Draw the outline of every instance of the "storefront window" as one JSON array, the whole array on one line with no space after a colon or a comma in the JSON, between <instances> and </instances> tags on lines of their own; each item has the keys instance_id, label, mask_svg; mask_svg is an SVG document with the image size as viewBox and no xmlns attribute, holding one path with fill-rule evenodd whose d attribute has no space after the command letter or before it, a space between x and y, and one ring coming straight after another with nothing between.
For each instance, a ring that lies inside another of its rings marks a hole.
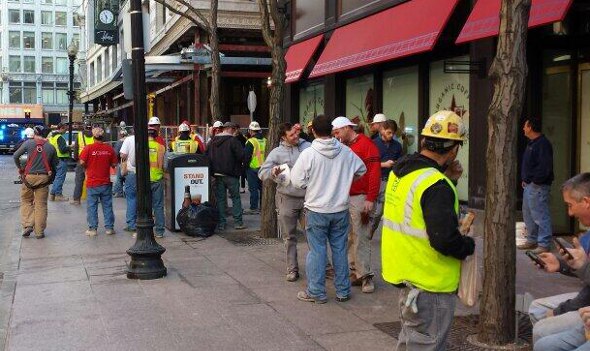
<instances>
[{"instance_id":1,"label":"storefront window","mask_svg":"<svg viewBox=\"0 0 590 351\"><path fill-rule=\"evenodd\" d=\"M433 114L438 111L443 110L450 110L461 116L468 131L469 129L469 74L453 73L444 73L444 60L431 63L430 70L430 96L429 113ZM469 161L469 142L467 138L457 157L463 167L463 173L457 187L460 200L467 201L468 197ZM463 57L449 58L449 60L460 61L469 61L469 56L461 56Z\"/></svg>"},{"instance_id":2,"label":"storefront window","mask_svg":"<svg viewBox=\"0 0 590 351\"><path fill-rule=\"evenodd\" d=\"M398 125L399 130L404 133L406 137L402 140L404 148L408 154L416 152L418 149L419 118L418 113L418 67L414 66L386 72L383 73L383 112L388 118L396 121Z\"/></svg>"},{"instance_id":3,"label":"storefront window","mask_svg":"<svg viewBox=\"0 0 590 351\"><path fill-rule=\"evenodd\" d=\"M299 94L299 122L303 125L304 129L308 122L312 121L316 116L324 113L324 84L315 84L304 88L301 88Z\"/></svg>"},{"instance_id":4,"label":"storefront window","mask_svg":"<svg viewBox=\"0 0 590 351\"><path fill-rule=\"evenodd\" d=\"M323 26L325 18L325 1L297 1L293 9L297 12L294 18L296 19L294 27L295 31L294 37L302 36L311 31L322 26Z\"/></svg>"},{"instance_id":5,"label":"storefront window","mask_svg":"<svg viewBox=\"0 0 590 351\"><path fill-rule=\"evenodd\" d=\"M363 0L339 0L339 11L340 17L360 10L372 4L379 2L379 0L369 0L371 1Z\"/></svg>"},{"instance_id":6,"label":"storefront window","mask_svg":"<svg viewBox=\"0 0 590 351\"><path fill-rule=\"evenodd\" d=\"M346 115L349 119L361 122L364 126L365 132L368 133L367 123L372 119L375 113L374 104L374 80L373 75L365 75L359 77L351 78L346 81L346 107L345 111Z\"/></svg>"},{"instance_id":7,"label":"storefront window","mask_svg":"<svg viewBox=\"0 0 590 351\"><path fill-rule=\"evenodd\" d=\"M582 68L580 73L581 87L580 93L581 101L581 106L580 114L581 120L580 127L581 125L580 160L580 172L590 172L590 64L588 64Z\"/></svg>"}]
</instances>

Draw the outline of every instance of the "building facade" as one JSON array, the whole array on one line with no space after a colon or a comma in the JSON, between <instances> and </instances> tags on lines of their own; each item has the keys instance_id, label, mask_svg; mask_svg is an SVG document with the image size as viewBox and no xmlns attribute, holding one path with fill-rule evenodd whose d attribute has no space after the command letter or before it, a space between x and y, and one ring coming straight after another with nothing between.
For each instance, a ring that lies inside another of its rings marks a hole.
<instances>
[{"instance_id":1,"label":"building facade","mask_svg":"<svg viewBox=\"0 0 590 351\"><path fill-rule=\"evenodd\" d=\"M0 105L12 107L1 110L16 113L27 110L40 115L31 117L43 117L46 123L53 124L67 120L69 97L67 93L69 89L69 70L68 47L72 41L80 45L81 29L76 17L80 4L77 0L0 0L0 65L1 69L0 96ZM75 87L80 88L77 65L75 65ZM4 118L24 118L20 115L3 115ZM75 115L80 118L81 105L75 109L79 110ZM26 110L21 107L30 106Z\"/></svg>"}]
</instances>

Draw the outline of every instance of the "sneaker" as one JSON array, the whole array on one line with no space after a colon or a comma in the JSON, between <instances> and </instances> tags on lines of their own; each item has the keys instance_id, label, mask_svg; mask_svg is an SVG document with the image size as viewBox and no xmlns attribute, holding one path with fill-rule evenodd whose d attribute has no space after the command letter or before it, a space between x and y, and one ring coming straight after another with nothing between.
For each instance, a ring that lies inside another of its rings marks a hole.
<instances>
[{"instance_id":1,"label":"sneaker","mask_svg":"<svg viewBox=\"0 0 590 351\"><path fill-rule=\"evenodd\" d=\"M246 209L248 210L244 210L243 214L248 215L253 215L261 213L259 209Z\"/></svg>"},{"instance_id":2,"label":"sneaker","mask_svg":"<svg viewBox=\"0 0 590 351\"><path fill-rule=\"evenodd\" d=\"M242 230L248 228L243 224L238 224L234 226L234 229L238 230Z\"/></svg>"},{"instance_id":3,"label":"sneaker","mask_svg":"<svg viewBox=\"0 0 590 351\"><path fill-rule=\"evenodd\" d=\"M125 227L123 230L127 232L132 232L132 233L136 232L136 229L135 228Z\"/></svg>"},{"instance_id":4,"label":"sneaker","mask_svg":"<svg viewBox=\"0 0 590 351\"><path fill-rule=\"evenodd\" d=\"M526 242L526 243L519 245L517 245L517 248L520 250L532 250L537 248L537 243L533 242Z\"/></svg>"},{"instance_id":5,"label":"sneaker","mask_svg":"<svg viewBox=\"0 0 590 351\"><path fill-rule=\"evenodd\" d=\"M155 237L158 238L162 238L164 237L164 233L155 233Z\"/></svg>"},{"instance_id":6,"label":"sneaker","mask_svg":"<svg viewBox=\"0 0 590 351\"><path fill-rule=\"evenodd\" d=\"M286 274L286 280L289 282L294 282L298 280L299 278L300 277L298 272L290 272Z\"/></svg>"},{"instance_id":7,"label":"sneaker","mask_svg":"<svg viewBox=\"0 0 590 351\"><path fill-rule=\"evenodd\" d=\"M345 302L350 300L351 298L351 294L348 295L343 297L336 296L336 301L341 302Z\"/></svg>"},{"instance_id":8,"label":"sneaker","mask_svg":"<svg viewBox=\"0 0 590 351\"><path fill-rule=\"evenodd\" d=\"M369 276L362 279L362 284L361 291L364 293L373 293L375 289L373 278L370 276Z\"/></svg>"},{"instance_id":9,"label":"sneaker","mask_svg":"<svg viewBox=\"0 0 590 351\"><path fill-rule=\"evenodd\" d=\"M55 201L55 195L54 194L50 194L49 197L49 201Z\"/></svg>"},{"instance_id":10,"label":"sneaker","mask_svg":"<svg viewBox=\"0 0 590 351\"><path fill-rule=\"evenodd\" d=\"M536 254L545 253L550 251L549 248L542 246L537 246L537 248L531 251Z\"/></svg>"},{"instance_id":11,"label":"sneaker","mask_svg":"<svg viewBox=\"0 0 590 351\"><path fill-rule=\"evenodd\" d=\"M36 237L35 235L36 239L41 239L45 238L45 235L43 231L40 235L36 235Z\"/></svg>"},{"instance_id":12,"label":"sneaker","mask_svg":"<svg viewBox=\"0 0 590 351\"><path fill-rule=\"evenodd\" d=\"M112 235L116 234L115 230L113 229L106 229L105 232L106 235Z\"/></svg>"},{"instance_id":13,"label":"sneaker","mask_svg":"<svg viewBox=\"0 0 590 351\"><path fill-rule=\"evenodd\" d=\"M88 236L96 236L97 234L97 230L95 229L90 229L86 230L85 234Z\"/></svg>"},{"instance_id":14,"label":"sneaker","mask_svg":"<svg viewBox=\"0 0 590 351\"><path fill-rule=\"evenodd\" d=\"M33 227L28 227L24 228L24 229L22 233L22 237L29 237L30 235L33 231Z\"/></svg>"},{"instance_id":15,"label":"sneaker","mask_svg":"<svg viewBox=\"0 0 590 351\"><path fill-rule=\"evenodd\" d=\"M76 200L72 199L69 203L73 205L81 205L81 201L80 200Z\"/></svg>"},{"instance_id":16,"label":"sneaker","mask_svg":"<svg viewBox=\"0 0 590 351\"><path fill-rule=\"evenodd\" d=\"M69 200L69 198L67 197L62 196L64 195L55 195L54 197L54 201L65 202Z\"/></svg>"},{"instance_id":17,"label":"sneaker","mask_svg":"<svg viewBox=\"0 0 590 351\"><path fill-rule=\"evenodd\" d=\"M319 299L314 297L310 295L305 291L299 291L297 294L297 298L302 301L307 302L312 302L318 304L323 304L327 302L327 299Z\"/></svg>"}]
</instances>

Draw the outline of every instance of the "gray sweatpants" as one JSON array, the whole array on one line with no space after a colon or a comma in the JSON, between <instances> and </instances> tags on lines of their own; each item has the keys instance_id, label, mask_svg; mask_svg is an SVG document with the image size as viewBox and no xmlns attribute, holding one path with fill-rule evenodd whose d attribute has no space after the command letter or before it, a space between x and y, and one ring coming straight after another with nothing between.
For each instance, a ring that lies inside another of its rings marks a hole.
<instances>
[{"instance_id":1,"label":"gray sweatpants","mask_svg":"<svg viewBox=\"0 0 590 351\"><path fill-rule=\"evenodd\" d=\"M304 198L290 196L283 194L277 192L275 197L276 205L278 212L278 221L286 249L286 260L287 272L298 272L297 247L297 239L296 237L297 223L303 214L303 208Z\"/></svg>"},{"instance_id":2,"label":"gray sweatpants","mask_svg":"<svg viewBox=\"0 0 590 351\"><path fill-rule=\"evenodd\" d=\"M73 196L73 200L78 201L80 201L82 195L83 185L85 178L85 168L79 163L78 163L75 168L75 186Z\"/></svg>"}]
</instances>

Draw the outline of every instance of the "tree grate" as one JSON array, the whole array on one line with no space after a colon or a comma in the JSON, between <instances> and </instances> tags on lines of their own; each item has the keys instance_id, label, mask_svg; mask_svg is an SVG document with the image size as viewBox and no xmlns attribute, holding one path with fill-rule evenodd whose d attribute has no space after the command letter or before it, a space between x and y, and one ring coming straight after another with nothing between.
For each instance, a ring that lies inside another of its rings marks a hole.
<instances>
[{"instance_id":1,"label":"tree grate","mask_svg":"<svg viewBox=\"0 0 590 351\"><path fill-rule=\"evenodd\" d=\"M491 350L473 345L468 342L467 336L477 334L478 330L478 315L469 315L465 316L455 316L447 341L447 350L452 351L476 351ZM527 314L519 317L519 338L530 345L532 340L532 326ZM401 321L393 322L375 323L374 326L386 334L397 339L401 330Z\"/></svg>"},{"instance_id":2,"label":"tree grate","mask_svg":"<svg viewBox=\"0 0 590 351\"><path fill-rule=\"evenodd\" d=\"M227 232L218 233L219 236L227 240L236 246L259 246L278 245L283 243L282 239L274 238L266 238L260 237L259 232L245 232L241 231L237 232L229 232L225 231Z\"/></svg>"}]
</instances>

